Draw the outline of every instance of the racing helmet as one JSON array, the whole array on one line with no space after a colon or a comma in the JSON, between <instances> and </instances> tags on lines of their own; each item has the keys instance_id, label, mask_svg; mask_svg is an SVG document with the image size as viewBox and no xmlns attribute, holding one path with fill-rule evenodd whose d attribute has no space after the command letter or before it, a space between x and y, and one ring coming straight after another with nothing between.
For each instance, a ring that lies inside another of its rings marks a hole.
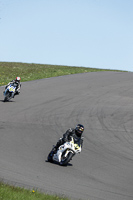
<instances>
[{"instance_id":1,"label":"racing helmet","mask_svg":"<svg viewBox=\"0 0 133 200\"><path fill-rule=\"evenodd\" d=\"M20 77L16 77L15 82L20 82L21 78Z\"/></svg>"},{"instance_id":2,"label":"racing helmet","mask_svg":"<svg viewBox=\"0 0 133 200\"><path fill-rule=\"evenodd\" d=\"M81 137L84 130L84 126L80 124L77 124L75 130L75 134L79 137Z\"/></svg>"}]
</instances>

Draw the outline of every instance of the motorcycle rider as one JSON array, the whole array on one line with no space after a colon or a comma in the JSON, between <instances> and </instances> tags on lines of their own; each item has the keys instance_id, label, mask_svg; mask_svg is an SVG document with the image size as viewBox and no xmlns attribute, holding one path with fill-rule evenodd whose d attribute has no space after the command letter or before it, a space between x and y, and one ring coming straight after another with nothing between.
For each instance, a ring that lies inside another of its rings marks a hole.
<instances>
[{"instance_id":1,"label":"motorcycle rider","mask_svg":"<svg viewBox=\"0 0 133 200\"><path fill-rule=\"evenodd\" d=\"M15 95L19 95L21 86L20 80L22 79L20 77L16 77L16 78L17 79L13 80L6 85L5 90L10 84L14 84L15 87L16 85L15 93L13 97L13 99Z\"/></svg>"},{"instance_id":2,"label":"motorcycle rider","mask_svg":"<svg viewBox=\"0 0 133 200\"><path fill-rule=\"evenodd\" d=\"M67 133L64 133L62 138L60 138L56 145L55 147L54 145L53 151L52 149L53 153L56 153L58 148L67 141L69 141L71 136L73 137L74 141L80 144L82 149L83 144L83 137L81 137L83 133L84 129L84 126L81 124L77 124L75 128L76 129L72 128L69 129L65 132Z\"/></svg>"}]
</instances>

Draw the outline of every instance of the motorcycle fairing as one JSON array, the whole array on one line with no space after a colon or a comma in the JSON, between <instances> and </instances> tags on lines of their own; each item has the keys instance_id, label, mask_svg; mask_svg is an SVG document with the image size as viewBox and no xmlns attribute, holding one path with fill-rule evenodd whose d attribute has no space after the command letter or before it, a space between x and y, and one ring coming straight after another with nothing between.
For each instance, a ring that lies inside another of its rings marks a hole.
<instances>
[{"instance_id":1,"label":"motorcycle fairing","mask_svg":"<svg viewBox=\"0 0 133 200\"><path fill-rule=\"evenodd\" d=\"M8 90L11 92L15 92L15 87L13 85L9 85L11 86L8 86Z\"/></svg>"},{"instance_id":2,"label":"motorcycle fairing","mask_svg":"<svg viewBox=\"0 0 133 200\"><path fill-rule=\"evenodd\" d=\"M12 93L15 93L15 90L16 86L15 88L13 84L10 84L6 89L4 93L5 96L7 92L8 91Z\"/></svg>"},{"instance_id":3,"label":"motorcycle fairing","mask_svg":"<svg viewBox=\"0 0 133 200\"><path fill-rule=\"evenodd\" d=\"M59 147L59 149L58 149L56 154L54 154L53 159L54 160L58 162L61 162L62 155L64 152L64 158L68 156L66 155L70 152L74 153L73 154L81 152L81 144L80 146L76 143L74 143L74 139L72 137L70 142L67 142Z\"/></svg>"}]
</instances>

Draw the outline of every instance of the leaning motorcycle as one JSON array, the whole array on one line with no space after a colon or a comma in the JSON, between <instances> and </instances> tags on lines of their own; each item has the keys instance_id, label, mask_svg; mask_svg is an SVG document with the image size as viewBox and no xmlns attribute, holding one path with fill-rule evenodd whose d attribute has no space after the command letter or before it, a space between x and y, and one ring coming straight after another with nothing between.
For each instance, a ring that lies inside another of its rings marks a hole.
<instances>
[{"instance_id":1,"label":"leaning motorcycle","mask_svg":"<svg viewBox=\"0 0 133 200\"><path fill-rule=\"evenodd\" d=\"M3 93L4 95L4 102L8 101L14 97L16 86L15 88L14 84L10 84L5 90Z\"/></svg>"},{"instance_id":2,"label":"leaning motorcycle","mask_svg":"<svg viewBox=\"0 0 133 200\"><path fill-rule=\"evenodd\" d=\"M71 139L71 140L66 142L58 148L56 153L53 153L53 151L50 152L47 159L48 159L49 162L56 162L63 166L67 166L70 161L71 161L73 156L81 152L81 145L75 142L72 136Z\"/></svg>"}]
</instances>

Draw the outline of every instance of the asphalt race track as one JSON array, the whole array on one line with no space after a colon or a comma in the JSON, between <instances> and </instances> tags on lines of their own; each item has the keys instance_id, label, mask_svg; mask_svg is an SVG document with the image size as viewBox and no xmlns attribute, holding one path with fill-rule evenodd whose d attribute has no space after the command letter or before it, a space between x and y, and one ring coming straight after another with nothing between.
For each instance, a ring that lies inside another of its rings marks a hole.
<instances>
[{"instance_id":1,"label":"asphalt race track","mask_svg":"<svg viewBox=\"0 0 133 200\"><path fill-rule=\"evenodd\" d=\"M36 188L42 191L52 194L57 194L69 197L72 199L95 200L133 200L133 73L129 72L95 72L89 73L64 76L22 83L21 94L9 102L3 102L3 92L4 88L0 86L0 180L13 184L17 186L22 186L28 188ZM75 127L77 123L81 123L85 126L84 137L84 144L81 154L75 156L69 166L65 167L47 162L47 156L52 147L67 129L71 127Z\"/></svg>"}]
</instances>

